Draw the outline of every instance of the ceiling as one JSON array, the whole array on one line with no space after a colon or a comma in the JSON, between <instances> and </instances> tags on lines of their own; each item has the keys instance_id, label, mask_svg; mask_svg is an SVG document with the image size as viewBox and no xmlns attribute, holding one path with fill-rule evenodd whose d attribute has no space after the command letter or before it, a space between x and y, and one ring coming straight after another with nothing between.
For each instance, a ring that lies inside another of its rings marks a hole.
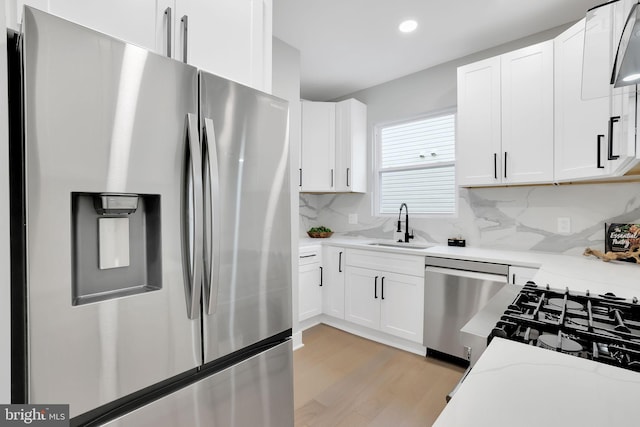
<instances>
[{"instance_id":1,"label":"ceiling","mask_svg":"<svg viewBox=\"0 0 640 427\"><path fill-rule=\"evenodd\" d=\"M273 0L273 35L301 51L301 97L309 100L326 101L514 40L581 19L589 8L606 0L293 0ZM401 34L397 29L399 22L409 18L417 20L420 26L413 34Z\"/></svg>"}]
</instances>

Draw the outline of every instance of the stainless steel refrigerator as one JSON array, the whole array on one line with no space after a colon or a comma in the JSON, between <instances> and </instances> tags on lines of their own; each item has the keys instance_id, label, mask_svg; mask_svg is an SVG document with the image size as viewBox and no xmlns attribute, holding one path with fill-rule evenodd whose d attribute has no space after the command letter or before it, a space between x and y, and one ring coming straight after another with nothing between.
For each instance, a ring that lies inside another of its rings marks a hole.
<instances>
[{"instance_id":1,"label":"stainless steel refrigerator","mask_svg":"<svg viewBox=\"0 0 640 427\"><path fill-rule=\"evenodd\" d=\"M291 323L290 215L288 161L288 109L287 102L26 6L21 31L10 38L10 120L12 268L12 398L14 403L70 404L71 425L158 426L284 426L293 424Z\"/></svg>"}]
</instances>

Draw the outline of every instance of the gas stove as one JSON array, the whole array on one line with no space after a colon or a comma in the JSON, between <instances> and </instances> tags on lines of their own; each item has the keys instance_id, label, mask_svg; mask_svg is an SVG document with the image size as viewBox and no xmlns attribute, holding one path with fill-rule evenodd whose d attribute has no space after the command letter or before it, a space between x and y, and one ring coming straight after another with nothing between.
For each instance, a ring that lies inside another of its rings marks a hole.
<instances>
[{"instance_id":1,"label":"gas stove","mask_svg":"<svg viewBox=\"0 0 640 427\"><path fill-rule=\"evenodd\" d=\"M612 294L595 295L588 292L584 293L541 287L529 281L523 288L501 317L489 337L489 342L494 337L500 337L581 357L631 370L640 372L640 305L635 297L631 300L618 297Z\"/></svg>"}]
</instances>

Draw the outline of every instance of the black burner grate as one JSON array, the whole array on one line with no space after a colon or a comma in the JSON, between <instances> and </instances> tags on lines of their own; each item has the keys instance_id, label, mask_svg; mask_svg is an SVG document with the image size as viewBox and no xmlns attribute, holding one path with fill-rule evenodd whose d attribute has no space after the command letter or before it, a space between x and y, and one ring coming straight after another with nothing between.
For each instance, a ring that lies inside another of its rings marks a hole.
<instances>
[{"instance_id":1,"label":"black burner grate","mask_svg":"<svg viewBox=\"0 0 640 427\"><path fill-rule=\"evenodd\" d=\"M597 295L554 289L548 287L538 287L534 282L528 282L505 312L490 335L489 342L494 337L500 337L581 357L640 372L640 306L636 297L631 300L617 297L613 294Z\"/></svg>"}]
</instances>

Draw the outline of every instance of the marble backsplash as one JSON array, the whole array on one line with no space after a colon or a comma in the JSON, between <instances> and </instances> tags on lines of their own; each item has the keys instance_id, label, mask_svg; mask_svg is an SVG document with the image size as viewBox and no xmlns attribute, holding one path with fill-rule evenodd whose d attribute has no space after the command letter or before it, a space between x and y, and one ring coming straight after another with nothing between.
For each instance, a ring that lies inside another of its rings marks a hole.
<instances>
[{"instance_id":1,"label":"marble backsplash","mask_svg":"<svg viewBox=\"0 0 640 427\"><path fill-rule=\"evenodd\" d=\"M499 249L532 250L569 254L581 254L586 247L604 250L604 223L640 223L640 183L620 183L593 184L460 189L458 197L458 214L454 217L431 218L412 216L409 205L409 227L414 230L415 242L422 241L445 244L448 238L460 236L468 241L466 245ZM381 239L397 239L400 233L395 233L397 217L373 217L370 194L300 194L300 235L304 236L310 227L322 225L332 228L336 234ZM559 216L570 218L570 233L557 232ZM349 224L349 214L358 214L358 224Z\"/></svg>"}]
</instances>

